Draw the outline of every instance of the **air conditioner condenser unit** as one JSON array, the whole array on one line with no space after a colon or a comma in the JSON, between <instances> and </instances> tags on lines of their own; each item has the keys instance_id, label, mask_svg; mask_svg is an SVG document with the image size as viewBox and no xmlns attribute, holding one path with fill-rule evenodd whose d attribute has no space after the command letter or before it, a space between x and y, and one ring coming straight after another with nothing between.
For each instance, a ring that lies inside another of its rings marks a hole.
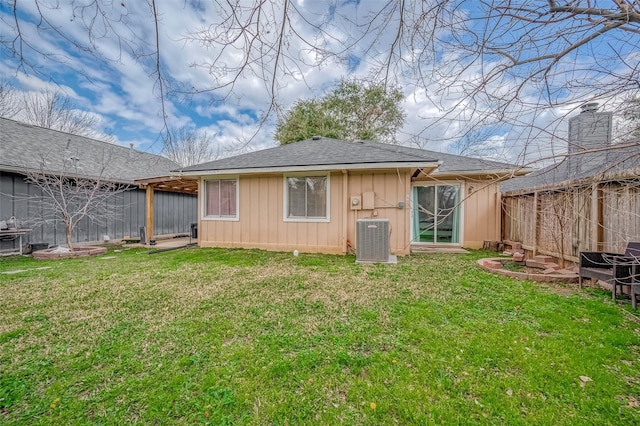
<instances>
[{"instance_id":1,"label":"air conditioner condenser unit","mask_svg":"<svg viewBox=\"0 0 640 426\"><path fill-rule=\"evenodd\" d=\"M388 219L360 219L356 221L356 262L360 263L381 262L390 263L390 227Z\"/></svg>"}]
</instances>

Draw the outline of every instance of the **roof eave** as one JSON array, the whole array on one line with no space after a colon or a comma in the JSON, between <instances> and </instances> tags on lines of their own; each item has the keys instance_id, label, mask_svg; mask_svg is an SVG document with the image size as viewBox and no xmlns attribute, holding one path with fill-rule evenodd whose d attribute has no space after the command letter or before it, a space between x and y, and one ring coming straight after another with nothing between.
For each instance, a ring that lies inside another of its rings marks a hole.
<instances>
[{"instance_id":1,"label":"roof eave","mask_svg":"<svg viewBox=\"0 0 640 426\"><path fill-rule=\"evenodd\" d=\"M86 179L98 181L99 180L119 184L134 185L134 180L121 179L104 176L94 176L68 172L57 170L44 170L33 168L23 168L5 165L0 165L0 171L20 174L25 176L29 174L63 175L68 178L77 179Z\"/></svg>"},{"instance_id":2,"label":"roof eave","mask_svg":"<svg viewBox=\"0 0 640 426\"><path fill-rule=\"evenodd\" d=\"M432 161L428 162L398 162L376 163L340 164L297 166L271 167L208 170L186 171L175 170L175 173L181 176L223 175L247 174L270 173L288 173L303 172L326 171L355 170L380 169L401 169L424 168L437 168L441 163L437 161Z\"/></svg>"},{"instance_id":3,"label":"roof eave","mask_svg":"<svg viewBox=\"0 0 640 426\"><path fill-rule=\"evenodd\" d=\"M572 179L568 178L555 182L540 184L527 188L523 188L508 190L503 190L502 193L508 196L513 196L531 194L538 192L554 191L555 190L578 186L591 185L595 183L602 183L620 180L635 179L640 175L640 168L631 168L625 170L607 173L601 173L576 179Z\"/></svg>"},{"instance_id":4,"label":"roof eave","mask_svg":"<svg viewBox=\"0 0 640 426\"><path fill-rule=\"evenodd\" d=\"M432 175L441 177L448 176L489 176L502 179L506 178L510 178L518 176L524 176L536 170L534 169L528 168L513 167L515 168L495 169L476 170L468 171L463 170L451 171L436 171L432 173Z\"/></svg>"}]
</instances>

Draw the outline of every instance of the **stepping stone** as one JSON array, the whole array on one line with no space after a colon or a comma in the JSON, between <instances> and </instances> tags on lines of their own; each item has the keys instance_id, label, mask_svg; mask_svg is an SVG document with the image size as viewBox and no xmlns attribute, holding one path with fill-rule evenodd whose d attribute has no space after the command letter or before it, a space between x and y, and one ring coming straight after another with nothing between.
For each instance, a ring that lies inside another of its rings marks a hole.
<instances>
[{"instance_id":1,"label":"stepping stone","mask_svg":"<svg viewBox=\"0 0 640 426\"><path fill-rule=\"evenodd\" d=\"M484 262L484 266L485 266L492 269L500 269L502 268L502 264L500 262L496 261L489 260Z\"/></svg>"},{"instance_id":2,"label":"stepping stone","mask_svg":"<svg viewBox=\"0 0 640 426\"><path fill-rule=\"evenodd\" d=\"M547 264L535 261L536 260L530 259L526 261L526 265L530 267L544 269L548 269Z\"/></svg>"},{"instance_id":3,"label":"stepping stone","mask_svg":"<svg viewBox=\"0 0 640 426\"><path fill-rule=\"evenodd\" d=\"M560 265L557 264L552 262L547 262L549 263L544 263L544 265L546 268L547 269L553 269L557 270L561 269Z\"/></svg>"}]
</instances>

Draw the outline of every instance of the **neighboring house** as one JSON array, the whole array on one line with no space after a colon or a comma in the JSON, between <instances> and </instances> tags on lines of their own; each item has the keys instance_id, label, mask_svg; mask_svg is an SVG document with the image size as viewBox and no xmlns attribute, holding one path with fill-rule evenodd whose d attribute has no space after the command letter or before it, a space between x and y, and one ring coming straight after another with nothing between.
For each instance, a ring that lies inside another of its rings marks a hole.
<instances>
[{"instance_id":1,"label":"neighboring house","mask_svg":"<svg viewBox=\"0 0 640 426\"><path fill-rule=\"evenodd\" d=\"M351 142L316 137L307 140L184 168L178 175L199 179L199 246L257 248L282 251L297 250L304 252L346 253L356 248L356 220L364 218L388 219L391 229L390 242L391 254L408 255L412 246L481 247L485 240L496 240L500 238L499 180L524 173L509 164L373 142Z\"/></svg>"},{"instance_id":2,"label":"neighboring house","mask_svg":"<svg viewBox=\"0 0 640 426\"><path fill-rule=\"evenodd\" d=\"M154 176L167 174L178 165L163 157L96 140L0 118L0 219L5 220L13 216L21 223L29 225L38 214L38 206L31 195L38 191L34 186L25 182L25 174L30 171L37 171L42 168L53 173L64 171L83 178L97 178L131 185L131 189L114 197L113 202L120 206L119 217L112 220L105 226L99 226L87 220L76 228L74 240L78 242L102 241L104 234L115 240L126 236L137 237L141 227L146 225L146 192L134 185L134 180ZM196 221L197 197L193 194L159 191L154 199L155 234L188 233L191 223ZM66 243L64 226L59 223L33 226L32 232L26 235L26 241L62 244ZM15 248L15 241L0 241L0 251ZM74 163L73 169L62 165Z\"/></svg>"},{"instance_id":3,"label":"neighboring house","mask_svg":"<svg viewBox=\"0 0 640 426\"><path fill-rule=\"evenodd\" d=\"M503 227L502 238L507 242L521 242L525 249L537 253L550 255L576 262L580 251L599 250L623 252L628 241L640 241L640 141L634 140L612 145L612 112L597 112L597 104L588 104L582 107L582 112L569 120L569 139L567 155L562 161L525 176L506 181L501 184L503 195Z\"/></svg>"}]
</instances>

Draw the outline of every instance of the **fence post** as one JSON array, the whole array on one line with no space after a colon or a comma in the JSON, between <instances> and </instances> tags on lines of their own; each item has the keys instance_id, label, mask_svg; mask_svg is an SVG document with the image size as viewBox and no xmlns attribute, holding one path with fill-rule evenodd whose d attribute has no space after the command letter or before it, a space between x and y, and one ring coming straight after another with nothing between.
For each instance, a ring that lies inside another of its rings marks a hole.
<instances>
[{"instance_id":1,"label":"fence post","mask_svg":"<svg viewBox=\"0 0 640 426\"><path fill-rule=\"evenodd\" d=\"M591 240L590 249L593 251L600 251L602 247L602 233L601 229L602 207L602 201L600 196L599 198L599 186L597 182L591 185Z\"/></svg>"},{"instance_id":2,"label":"fence post","mask_svg":"<svg viewBox=\"0 0 640 426\"><path fill-rule=\"evenodd\" d=\"M538 191L534 191L534 222L533 227L534 231L533 236L533 256L536 256L538 253L538 246L540 227L540 213L539 202Z\"/></svg>"}]
</instances>

